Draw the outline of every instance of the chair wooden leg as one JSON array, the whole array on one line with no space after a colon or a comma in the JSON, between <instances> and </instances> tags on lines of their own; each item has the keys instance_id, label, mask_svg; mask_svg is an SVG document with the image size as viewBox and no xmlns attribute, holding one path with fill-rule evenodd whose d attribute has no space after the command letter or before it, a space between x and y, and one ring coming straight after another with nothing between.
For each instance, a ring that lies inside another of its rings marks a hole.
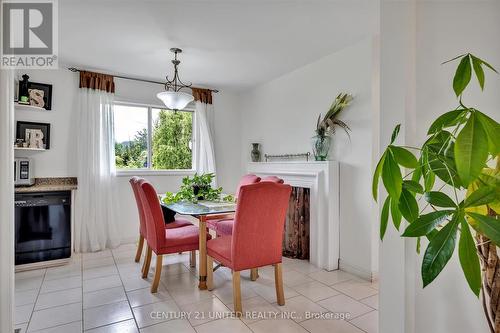
<instances>
[{"instance_id":1,"label":"chair wooden leg","mask_svg":"<svg viewBox=\"0 0 500 333\"><path fill-rule=\"evenodd\" d=\"M160 280L162 267L162 255L157 255L156 260L155 273L153 282L151 288L151 293L155 293L157 292Z\"/></svg>"},{"instance_id":2,"label":"chair wooden leg","mask_svg":"<svg viewBox=\"0 0 500 333\"><path fill-rule=\"evenodd\" d=\"M142 277L143 279L147 278L149 272L151 259L152 255L152 249L151 249L148 244L146 254L144 261L142 272Z\"/></svg>"},{"instance_id":3,"label":"chair wooden leg","mask_svg":"<svg viewBox=\"0 0 500 333\"><path fill-rule=\"evenodd\" d=\"M240 272L238 271L234 271L232 275L233 289L233 296L234 310L237 317L241 317L242 315L242 306L241 297L240 276Z\"/></svg>"},{"instance_id":4,"label":"chair wooden leg","mask_svg":"<svg viewBox=\"0 0 500 333\"><path fill-rule=\"evenodd\" d=\"M192 250L190 253L190 267L196 267L196 250Z\"/></svg>"},{"instance_id":5,"label":"chair wooden leg","mask_svg":"<svg viewBox=\"0 0 500 333\"><path fill-rule=\"evenodd\" d=\"M142 254L144 242L144 238L141 234L139 237L138 246L135 257L135 261L136 263L140 261L140 258Z\"/></svg>"},{"instance_id":6,"label":"chair wooden leg","mask_svg":"<svg viewBox=\"0 0 500 333\"><path fill-rule=\"evenodd\" d=\"M258 273L258 268L252 268L250 274L251 281L256 281L259 276Z\"/></svg>"},{"instance_id":7,"label":"chair wooden leg","mask_svg":"<svg viewBox=\"0 0 500 333\"><path fill-rule=\"evenodd\" d=\"M209 290L213 290L214 287L213 282L213 258L207 255L207 289Z\"/></svg>"},{"instance_id":8,"label":"chair wooden leg","mask_svg":"<svg viewBox=\"0 0 500 333\"><path fill-rule=\"evenodd\" d=\"M282 265L283 264L279 263L274 266L275 276L275 284L277 299L277 304L281 306L285 304L282 275Z\"/></svg>"}]
</instances>

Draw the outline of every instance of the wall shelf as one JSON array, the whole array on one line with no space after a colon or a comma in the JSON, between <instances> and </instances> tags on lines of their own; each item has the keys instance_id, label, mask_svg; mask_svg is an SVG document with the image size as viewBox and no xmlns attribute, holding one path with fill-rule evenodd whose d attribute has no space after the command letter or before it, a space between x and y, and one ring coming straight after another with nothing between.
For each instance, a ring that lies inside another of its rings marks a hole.
<instances>
[{"instance_id":1,"label":"wall shelf","mask_svg":"<svg viewBox=\"0 0 500 333\"><path fill-rule=\"evenodd\" d=\"M21 104L15 101L14 106L16 110L34 111L38 112L43 111L47 111L45 108L31 105Z\"/></svg>"},{"instance_id":2,"label":"wall shelf","mask_svg":"<svg viewBox=\"0 0 500 333\"><path fill-rule=\"evenodd\" d=\"M48 149L40 148L30 148L18 147L14 147L14 150L27 151L45 151Z\"/></svg>"}]
</instances>

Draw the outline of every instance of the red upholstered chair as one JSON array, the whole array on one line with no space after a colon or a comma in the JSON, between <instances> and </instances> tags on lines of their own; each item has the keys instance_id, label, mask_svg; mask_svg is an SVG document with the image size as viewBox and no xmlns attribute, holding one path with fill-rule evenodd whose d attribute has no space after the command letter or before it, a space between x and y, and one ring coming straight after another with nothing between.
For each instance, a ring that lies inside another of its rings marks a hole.
<instances>
[{"instance_id":1,"label":"red upholstered chair","mask_svg":"<svg viewBox=\"0 0 500 333\"><path fill-rule=\"evenodd\" d=\"M145 213L143 208L143 204L139 195L138 188L140 181L143 181L143 179L138 177L132 177L129 181L133 190L134 195L139 215L139 220L140 224L138 246L135 257L135 262L139 262L140 258L142 254L144 244L144 240L146 236L146 228ZM189 225L193 224L187 220L177 219L173 222L165 225L165 228L175 228ZM191 266L195 262L192 258ZM194 256L191 254L191 258Z\"/></svg>"},{"instance_id":2,"label":"red upholstered chair","mask_svg":"<svg viewBox=\"0 0 500 333\"><path fill-rule=\"evenodd\" d=\"M154 252L157 256L154 279L151 288L152 293L158 292L157 291L161 275L163 255L188 251L196 251L199 247L199 234L198 227L193 224L175 228L165 228L164 218L157 195L156 191L150 183L142 179L139 183L138 191L144 207L146 226L146 238L148 245L148 253L146 261L146 266L143 273L144 279L149 272L151 257L151 252ZM207 239L210 239L210 235L207 235Z\"/></svg>"},{"instance_id":3,"label":"red upholstered chair","mask_svg":"<svg viewBox=\"0 0 500 333\"><path fill-rule=\"evenodd\" d=\"M232 234L233 226L234 219L226 219L222 220L219 220L216 226L216 228L217 236L226 235L230 235ZM260 178L260 182L271 182L281 184L285 183L284 182L284 180L278 177L274 176L267 176L261 179Z\"/></svg>"},{"instance_id":4,"label":"red upholstered chair","mask_svg":"<svg viewBox=\"0 0 500 333\"><path fill-rule=\"evenodd\" d=\"M209 290L213 289L213 259L233 270L233 290L234 310L239 317L242 313L240 283L240 271L274 264L275 270L275 280L278 305L284 305L284 299L282 277L282 241L285 217L288 208L291 186L270 182L260 182L260 183L242 186L239 193L237 207L235 215L233 232L231 236L223 236L207 241L207 285Z\"/></svg>"},{"instance_id":5,"label":"red upholstered chair","mask_svg":"<svg viewBox=\"0 0 500 333\"><path fill-rule=\"evenodd\" d=\"M276 176L266 176L261 179L262 182L273 182L281 184L285 183L284 182L284 180Z\"/></svg>"},{"instance_id":6,"label":"red upholstered chair","mask_svg":"<svg viewBox=\"0 0 500 333\"><path fill-rule=\"evenodd\" d=\"M207 227L217 232L217 236L222 235L229 235L232 233L227 230L232 230L232 226L233 220L232 218L226 218L228 219L210 220L207 221ZM241 178L235 193L237 197L241 186L257 183L262 179L254 174L246 174ZM221 232L218 231L220 222L222 223Z\"/></svg>"}]
</instances>

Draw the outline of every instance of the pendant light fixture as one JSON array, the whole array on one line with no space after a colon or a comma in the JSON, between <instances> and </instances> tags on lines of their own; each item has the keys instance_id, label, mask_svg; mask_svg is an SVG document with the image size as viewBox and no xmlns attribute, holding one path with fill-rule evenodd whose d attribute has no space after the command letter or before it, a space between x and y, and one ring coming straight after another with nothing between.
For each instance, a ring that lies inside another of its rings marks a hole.
<instances>
[{"instance_id":1,"label":"pendant light fixture","mask_svg":"<svg viewBox=\"0 0 500 333\"><path fill-rule=\"evenodd\" d=\"M179 79L178 70L178 65L180 64L180 60L177 59L177 55L183 51L178 48L171 48L170 51L174 53L174 58L172 62L174 66L174 74L173 78L169 81L168 75L166 76L165 91L158 93L157 96L164 103L167 108L175 111L184 109L188 104L194 100L193 95L179 91L182 89L191 87L192 84L185 84Z\"/></svg>"}]
</instances>

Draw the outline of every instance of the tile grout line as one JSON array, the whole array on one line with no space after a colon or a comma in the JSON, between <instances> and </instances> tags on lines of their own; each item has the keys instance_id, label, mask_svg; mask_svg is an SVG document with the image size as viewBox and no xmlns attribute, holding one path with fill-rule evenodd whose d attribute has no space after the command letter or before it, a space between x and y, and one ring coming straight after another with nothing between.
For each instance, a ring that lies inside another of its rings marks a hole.
<instances>
[{"instance_id":1,"label":"tile grout line","mask_svg":"<svg viewBox=\"0 0 500 333\"><path fill-rule=\"evenodd\" d=\"M122 278L117 266L113 251L111 250L110 250L116 270L118 271L118 276L120 280L122 288L123 288L125 294L126 300L128 304L130 310L136 327L139 332L139 327L136 319L135 314L131 305L130 302L127 292L125 289ZM141 256L142 258L143 251L141 251ZM139 263L135 263L137 264L140 264L140 260L139 258Z\"/></svg>"},{"instance_id":2,"label":"tile grout line","mask_svg":"<svg viewBox=\"0 0 500 333\"><path fill-rule=\"evenodd\" d=\"M354 279L348 279L344 281L340 281L333 284L331 286L326 284L311 277L312 279L321 284L334 290L335 291L339 292L339 295L332 296L327 298L323 299L324 300L335 297L341 295L343 295L353 300L358 303L360 303L372 309L371 311L361 314L350 319L345 321L358 329L359 329L364 332L367 333L367 332L358 327L350 322L350 321L358 318L362 316L370 313L374 311L378 313L378 309L376 309L360 301L362 300L377 295L378 297L378 292L379 291L374 288L370 288L377 291L377 294L368 296L359 300L357 300L349 295L348 295L343 292L332 287L333 285L350 281L357 281ZM315 303L321 307L325 308L319 304L317 303L323 300L319 300L318 302L313 302ZM335 313L334 312L327 309L324 309L331 313ZM306 274L307 277L310 274Z\"/></svg>"},{"instance_id":3,"label":"tile grout line","mask_svg":"<svg viewBox=\"0 0 500 333\"><path fill-rule=\"evenodd\" d=\"M351 319L351 320L347 321L348 323L362 331L366 333L370 333L369 332L356 325L355 323L352 323L352 320L356 319L361 317L362 316L369 314L375 311L375 313L376 311L378 316L378 310L373 310L369 312L364 314Z\"/></svg>"},{"instance_id":4,"label":"tile grout line","mask_svg":"<svg viewBox=\"0 0 500 333\"><path fill-rule=\"evenodd\" d=\"M67 323L58 325L45 328L40 329L40 330L31 331L28 333L35 333L50 329L54 329L59 327L74 323L81 322L80 320L75 320L77 321L72 321Z\"/></svg>"},{"instance_id":5,"label":"tile grout line","mask_svg":"<svg viewBox=\"0 0 500 333\"><path fill-rule=\"evenodd\" d=\"M81 303L83 303L78 301L76 302L72 302L59 305L50 306L48 307L32 311L35 312L42 311L52 309L57 307L61 307L74 304ZM63 291L74 289L79 289L77 288L73 288L64 290ZM45 295L47 294L43 294L41 295ZM49 292L48 294L50 294Z\"/></svg>"},{"instance_id":6,"label":"tile grout line","mask_svg":"<svg viewBox=\"0 0 500 333\"><path fill-rule=\"evenodd\" d=\"M78 321L74 321L49 327L43 328L38 330L32 331L30 332L35 333L43 330L56 328L62 326L77 322L79 322L82 320L76 320ZM71 303L57 306L54 306L38 310L37 311L40 311L53 308L67 305L81 303L79 302L75 302ZM46 268L42 282L42 286L44 281L45 283L45 277L47 272ZM39 293L35 302L34 307L35 307L39 297L40 293ZM73 289L78 289L76 288L68 288L70 289L58 290L61 291ZM29 324L28 326L25 332L28 332ZM31 323L31 316L30 319L29 323L30 325ZM33 309L32 314L36 311ZM52 280L46 280L49 281L54 281ZM46 294L51 294L49 293L43 293ZM41 290L41 285L40 287L40 292ZM54 291L57 292L59 291Z\"/></svg>"},{"instance_id":7,"label":"tile grout line","mask_svg":"<svg viewBox=\"0 0 500 333\"><path fill-rule=\"evenodd\" d=\"M28 324L26 328L26 331L27 333L30 327L32 318L35 311L36 310L34 310L39 297L44 281L45 283L46 272L47 274L47 269L45 269L43 275L42 281L38 289L38 292L31 312L30 317L28 321Z\"/></svg>"},{"instance_id":8,"label":"tile grout line","mask_svg":"<svg viewBox=\"0 0 500 333\"><path fill-rule=\"evenodd\" d=\"M354 282L366 282L364 281L359 281L355 278L350 278L343 281L338 281L330 286L310 276L313 272L309 273L305 273L294 268L292 263L289 268L290 270L298 273L303 276L312 280L298 284L293 287L285 284L286 287L298 294L287 299L293 299L301 296L325 310L326 313L334 313L317 303L326 299L340 295L343 295L356 302L364 305L372 310L345 321L360 331L367 332L350 322L362 316L367 315L375 311L378 313L378 310L369 305L362 302L362 301L371 297L378 296L378 289L368 286L376 292L374 295L370 295L359 299L359 300L341 291L334 288L334 285L351 281ZM322 286L329 288L339 294L324 299L316 300L309 299L308 297L299 292L293 288L303 285L315 282ZM117 259L113 251L110 249L111 257L102 257L105 258L112 258L114 266L117 271L117 274L106 275L84 280L86 281L117 275L120 280L121 285L113 287L96 290L90 292L95 292L102 290L121 287L124 291L129 309L132 313L132 318L122 320L92 328L94 329L127 321L133 318L137 329L139 329L133 308L131 305L128 293L125 289L124 282L124 277L118 268ZM32 309L27 329L31 323L36 304L41 294L42 287L46 280L48 272L45 270L43 274L41 285L39 286L36 299ZM82 288L82 332L83 330L83 322L84 316L83 297L85 293L83 291L83 272L84 260L83 255L80 259L80 281L82 281L81 290ZM281 310L275 306L261 295L255 291L256 285L250 284L250 289L256 293L256 295L247 299L250 299L259 297L264 299L265 303L275 308L281 312ZM184 261L181 261L177 264L180 264L188 270L185 272L181 272L174 274L170 274L176 276L184 274L184 273L196 276L196 269L191 270ZM261 319L248 323L244 322L240 317L239 319L249 330L253 331L250 325L261 321L265 319ZM216 294L211 292L212 297L218 300L227 308L231 311L230 307ZM161 284L167 291L167 293L171 296L171 300L180 310L181 307L174 298L173 298L165 287L165 283L162 279ZM203 325L221 319L216 319L195 326L188 321L189 325L194 329ZM309 320L303 320L299 322L292 321L307 331L309 331L301 325ZM47 294L69 290L77 288L70 288L68 289L58 290L44 294ZM160 324L162 323L153 323L155 324L145 326L144 328ZM131 291L146 289L147 288L138 288L130 290ZM58 306L52 306L50 307L38 310L38 311L52 308ZM89 268L90 269L104 267L103 265ZM159 300L150 304L163 302L165 300ZM66 323L64 324L53 326L56 327L66 325L71 323ZM199 301L194 301L188 304L196 303ZM99 305L99 306L112 304L112 303ZM126 257L120 258L120 261ZM94 258L98 260L102 258ZM75 304L76 302L68 304ZM121 263L125 264L126 262Z\"/></svg>"},{"instance_id":9,"label":"tile grout line","mask_svg":"<svg viewBox=\"0 0 500 333\"><path fill-rule=\"evenodd\" d=\"M83 253L80 253L80 276L82 280L81 287L81 300L82 304L81 315L81 332L83 333L84 329L84 303L83 305L84 299L84 295L83 288L84 290L83 281L83 261L84 263Z\"/></svg>"},{"instance_id":10,"label":"tile grout line","mask_svg":"<svg viewBox=\"0 0 500 333\"><path fill-rule=\"evenodd\" d=\"M216 319L214 320L210 320L204 323L195 326L188 320L187 320L190 326L197 332L196 328L209 323L214 322L218 320L223 320L221 319ZM213 297L217 299L231 312L232 312L228 305L226 305L221 298L219 298L216 294L211 291L209 291L212 295ZM192 269L189 269L194 267L190 267L189 263L187 264L183 262L182 265L184 265L188 270L189 271L193 273L192 275L197 276L196 273L196 269L190 270ZM237 319L242 322L249 330L253 332L253 330L240 318ZM173 297L172 298L173 300L176 305L181 309L181 305L177 303ZM200 303L195 301L195 302L184 304L184 306L197 303ZM199 262L197 259L197 266ZM258 293L255 297L259 296ZM195 288L199 288L196 286L195 284Z\"/></svg>"}]
</instances>

